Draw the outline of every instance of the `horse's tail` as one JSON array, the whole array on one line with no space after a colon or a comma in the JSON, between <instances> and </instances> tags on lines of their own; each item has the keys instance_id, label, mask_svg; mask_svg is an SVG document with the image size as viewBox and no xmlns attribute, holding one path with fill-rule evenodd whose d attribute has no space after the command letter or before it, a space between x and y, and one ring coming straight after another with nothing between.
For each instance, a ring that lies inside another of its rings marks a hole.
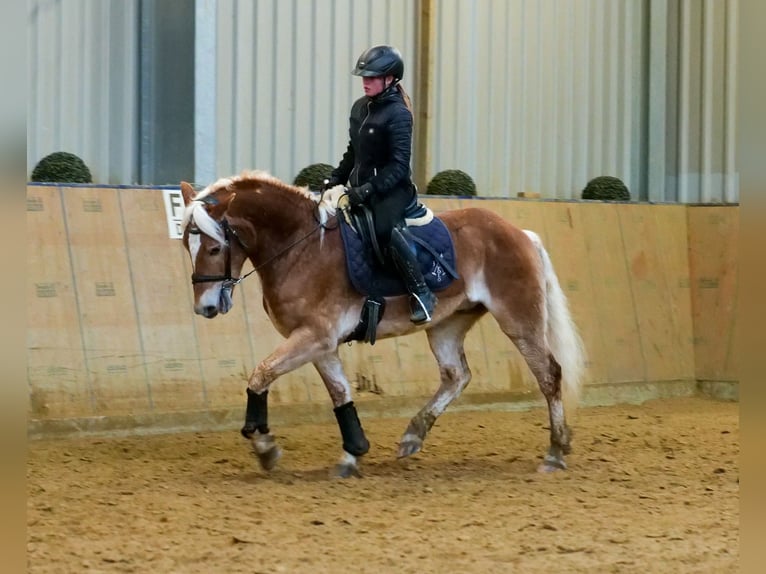
<instances>
[{"instance_id":1,"label":"horse's tail","mask_svg":"<svg viewBox=\"0 0 766 574\"><path fill-rule=\"evenodd\" d=\"M562 391L565 401L572 403L576 403L580 395L580 390L585 369L585 348L571 315L566 297L560 285L551 260L539 236L532 231L524 230L537 248L543 264L543 272L546 288L546 336L548 347L562 370Z\"/></svg>"}]
</instances>

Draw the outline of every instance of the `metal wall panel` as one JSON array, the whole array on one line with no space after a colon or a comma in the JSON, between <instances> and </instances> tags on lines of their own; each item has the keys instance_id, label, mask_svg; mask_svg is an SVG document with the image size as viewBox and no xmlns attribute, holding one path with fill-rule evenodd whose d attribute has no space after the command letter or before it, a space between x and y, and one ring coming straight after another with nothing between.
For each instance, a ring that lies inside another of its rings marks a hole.
<instances>
[{"instance_id":1,"label":"metal wall panel","mask_svg":"<svg viewBox=\"0 0 766 574\"><path fill-rule=\"evenodd\" d=\"M675 121L668 126L674 133L675 148L669 151L669 174L666 186L667 199L685 202L735 202L739 200L738 181L735 166L737 24L738 0L680 0L674 6L672 22L676 25L668 36L678 38L669 50L669 55L674 64L675 73L669 75L671 106Z\"/></svg>"},{"instance_id":2,"label":"metal wall panel","mask_svg":"<svg viewBox=\"0 0 766 574\"><path fill-rule=\"evenodd\" d=\"M735 165L737 0L488 0L481 2L442 0L436 3L436 38L433 104L435 119L429 129L433 153L429 166L433 173L446 169L461 169L474 176L480 195L512 198L520 192L537 192L548 198L578 198L589 179L601 175L614 175L624 180L637 200L695 202L738 202L738 179Z\"/></svg>"},{"instance_id":3,"label":"metal wall panel","mask_svg":"<svg viewBox=\"0 0 766 574\"><path fill-rule=\"evenodd\" d=\"M413 92L407 74L412 71L415 54L415 1L285 0L218 0L215 22L197 22L198 26L215 26L216 71L214 91L216 95L214 133L197 133L200 139L215 138L215 171L198 164L196 177L199 183L206 183L223 174L237 173L245 169L263 169L284 180L291 181L304 166L319 162L336 165L345 150L348 133L348 115L352 102L362 95L361 80L349 74L359 54L369 46L386 43L398 46L405 58L405 88Z\"/></svg>"},{"instance_id":4,"label":"metal wall panel","mask_svg":"<svg viewBox=\"0 0 766 574\"><path fill-rule=\"evenodd\" d=\"M90 168L95 181L102 183L128 183L136 181L137 155L137 140L136 121L138 92L137 71L137 0L31 0L29 4L29 99L27 156L29 173L42 157L56 151L68 151L81 157Z\"/></svg>"},{"instance_id":5,"label":"metal wall panel","mask_svg":"<svg viewBox=\"0 0 766 574\"><path fill-rule=\"evenodd\" d=\"M427 132L429 138L428 177L444 169L459 168L473 175L482 196L513 197L520 192L537 192L548 198L576 198L591 177L608 174L624 179L636 199L691 202L737 202L738 184L735 162L737 0L440 0L433 2L434 43L430 109ZM194 180L203 185L220 176L254 167L290 181L302 167L314 162L338 163L347 142L347 116L351 103L362 93L359 80L349 73L360 51L378 42L398 45L405 57L405 86L419 106L413 73L417 57L418 0L195 0L195 55L194 128ZM112 183L159 183L139 180L138 166L144 144L138 138L140 82L139 0L33 0L30 5L30 100L28 155L29 169L46 154L61 149L81 155L98 181Z\"/></svg>"},{"instance_id":6,"label":"metal wall panel","mask_svg":"<svg viewBox=\"0 0 766 574\"><path fill-rule=\"evenodd\" d=\"M440 0L437 4L434 101L435 120L429 131L435 147L431 170L462 169L474 177L480 194L499 197L516 196L518 192L539 192L545 197L576 198L590 178L606 174L621 177L632 190L639 187L639 169L642 146L641 113L641 64L645 41L642 35L644 0L613 2L606 0L490 0L483 2Z\"/></svg>"}]
</instances>

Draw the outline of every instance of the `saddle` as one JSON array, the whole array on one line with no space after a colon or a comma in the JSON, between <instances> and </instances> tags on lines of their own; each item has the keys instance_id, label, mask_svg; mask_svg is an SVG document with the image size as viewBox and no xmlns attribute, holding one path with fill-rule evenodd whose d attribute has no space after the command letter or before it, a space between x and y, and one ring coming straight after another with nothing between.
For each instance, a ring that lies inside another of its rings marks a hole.
<instances>
[{"instance_id":1,"label":"saddle","mask_svg":"<svg viewBox=\"0 0 766 574\"><path fill-rule=\"evenodd\" d=\"M376 329L385 311L385 297L407 294L406 286L389 259L377 243L371 211L363 205L351 210L343 210L343 216L339 217L341 234L344 246L347 272L352 285L358 292L367 296L357 328L347 337L346 342L357 340L374 344L376 339ZM449 231L441 220L435 216L432 211L414 200L405 213L405 225L402 229L402 233L415 254L428 287L435 292L445 289L458 275L456 271L454 245Z\"/></svg>"}]
</instances>

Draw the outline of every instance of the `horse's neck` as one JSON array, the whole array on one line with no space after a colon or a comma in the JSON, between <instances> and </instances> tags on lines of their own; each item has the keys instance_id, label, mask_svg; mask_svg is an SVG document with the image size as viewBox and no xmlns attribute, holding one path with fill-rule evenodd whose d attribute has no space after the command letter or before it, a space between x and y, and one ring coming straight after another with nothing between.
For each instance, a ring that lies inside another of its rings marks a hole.
<instances>
[{"instance_id":1,"label":"horse's neck","mask_svg":"<svg viewBox=\"0 0 766 574\"><path fill-rule=\"evenodd\" d=\"M249 251L248 256L255 267L263 266L271 269L280 267L279 263L284 259L289 258L290 252L302 238L309 234L316 227L316 223L311 216L311 207L290 197L290 201L279 201L279 196L260 203L245 212L241 216L253 226L254 236L248 244Z\"/></svg>"}]
</instances>

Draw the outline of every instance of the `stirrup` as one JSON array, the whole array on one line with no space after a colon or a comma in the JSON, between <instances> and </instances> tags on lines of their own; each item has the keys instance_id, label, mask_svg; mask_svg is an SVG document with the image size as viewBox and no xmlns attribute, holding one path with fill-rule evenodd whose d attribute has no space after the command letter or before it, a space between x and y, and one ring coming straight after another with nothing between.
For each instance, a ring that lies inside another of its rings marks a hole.
<instances>
[{"instance_id":1,"label":"stirrup","mask_svg":"<svg viewBox=\"0 0 766 574\"><path fill-rule=\"evenodd\" d=\"M430 291L426 294L423 293L419 294L412 293L410 296L410 310L411 312L410 319L412 323L419 324L429 323L432 319L432 313L436 302L436 298Z\"/></svg>"}]
</instances>

